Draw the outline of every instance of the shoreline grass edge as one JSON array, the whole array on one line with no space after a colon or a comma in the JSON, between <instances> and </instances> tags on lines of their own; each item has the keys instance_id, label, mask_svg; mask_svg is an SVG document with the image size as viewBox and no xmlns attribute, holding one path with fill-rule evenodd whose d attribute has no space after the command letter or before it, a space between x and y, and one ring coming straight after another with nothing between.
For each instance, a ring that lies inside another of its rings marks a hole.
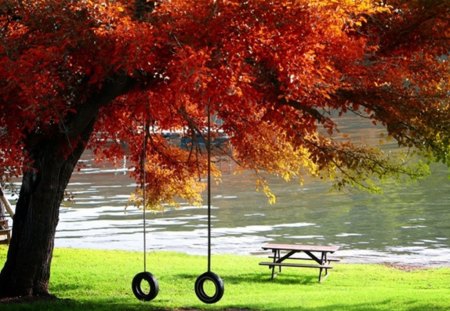
<instances>
[{"instance_id":1,"label":"shoreline grass edge","mask_svg":"<svg viewBox=\"0 0 450 311\"><path fill-rule=\"evenodd\" d=\"M160 288L160 294L151 302L141 302L136 299L131 290L131 281L135 274L143 271L143 252L57 248L54 252L50 285L50 291L57 296L59 300L0 304L0 310L109 310L265 310L387 310L450 310L450 267L411 269L403 269L381 264L355 264L337 263L324 283L317 283L317 269L283 269L282 273L274 280L270 280L270 269L257 265L262 257L234 255L213 255L212 260L212 271L220 275L225 284L225 294L221 301L213 305L206 305L199 301L194 292L194 283L197 277L207 270L206 257L173 252L159 251L147 253L147 270L157 277ZM0 266L4 264L6 258L7 246L0 245Z\"/></svg>"}]
</instances>

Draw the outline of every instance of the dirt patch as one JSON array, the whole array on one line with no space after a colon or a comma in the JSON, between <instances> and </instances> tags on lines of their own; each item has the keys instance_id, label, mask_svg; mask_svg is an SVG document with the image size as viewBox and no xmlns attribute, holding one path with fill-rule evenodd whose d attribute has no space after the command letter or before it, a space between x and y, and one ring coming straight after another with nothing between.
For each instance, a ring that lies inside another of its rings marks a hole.
<instances>
[{"instance_id":1,"label":"dirt patch","mask_svg":"<svg viewBox=\"0 0 450 311\"><path fill-rule=\"evenodd\" d=\"M428 267L416 265L407 265L401 264L385 263L384 266L395 269L408 272L420 270L424 270L429 269Z\"/></svg>"}]
</instances>

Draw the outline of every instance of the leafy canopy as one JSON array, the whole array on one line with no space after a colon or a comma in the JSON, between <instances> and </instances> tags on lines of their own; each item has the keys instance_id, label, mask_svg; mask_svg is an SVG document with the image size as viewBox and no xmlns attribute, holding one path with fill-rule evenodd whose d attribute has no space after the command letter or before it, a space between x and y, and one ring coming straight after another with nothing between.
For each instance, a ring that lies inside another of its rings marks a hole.
<instances>
[{"instance_id":1,"label":"leafy canopy","mask_svg":"<svg viewBox=\"0 0 450 311\"><path fill-rule=\"evenodd\" d=\"M371 180L399 174L420 175L416 167L406 167L403 160L385 154L378 148L358 145L338 137L339 129L334 117L352 113L382 126L402 146L413 148L432 160L450 164L449 45L450 3L445 0L400 0L384 1L362 0L215 0L108 1L104 0L0 0L0 175L17 175L28 169L31 148L36 142L63 134L67 136L65 152L69 153L79 142L93 148L99 157L114 160L127 153L136 169L131 173L142 183L141 160L146 142L145 167L149 205L157 206L178 196L193 201L199 201L198 192L203 188L198 178L206 171L205 154L195 142L188 151L170 143L163 134L169 131L180 131L194 140L205 133L207 105L212 115L222 120L213 129L227 134L233 147L232 157L243 167L259 172L267 171L288 180L310 174L334 180L336 186L355 185L365 188L375 187ZM69 121L88 105L100 105L94 132L89 141L77 133ZM128 87L104 100L107 87L124 80ZM259 185L273 198L262 177Z\"/></svg>"}]
</instances>

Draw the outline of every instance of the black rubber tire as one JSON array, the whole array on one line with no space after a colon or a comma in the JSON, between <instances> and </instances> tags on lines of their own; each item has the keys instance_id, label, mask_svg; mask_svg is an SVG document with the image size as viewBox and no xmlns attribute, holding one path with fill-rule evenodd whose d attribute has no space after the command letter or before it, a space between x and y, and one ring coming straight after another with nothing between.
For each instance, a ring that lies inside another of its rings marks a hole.
<instances>
[{"instance_id":1,"label":"black rubber tire","mask_svg":"<svg viewBox=\"0 0 450 311\"><path fill-rule=\"evenodd\" d=\"M198 298L203 302L209 304L215 303L221 299L224 293L224 283L222 279L216 274L209 271L204 273L198 277L195 283L195 292ZM204 290L204 284L206 281L210 281L214 283L215 287L215 292L213 296L207 295Z\"/></svg>"},{"instance_id":2,"label":"black rubber tire","mask_svg":"<svg viewBox=\"0 0 450 311\"><path fill-rule=\"evenodd\" d=\"M159 290L159 286L157 281L156 279L151 273L147 272L142 272L137 274L136 274L132 281L132 290L136 298L143 301L150 301L154 299L158 294ZM150 291L146 294L142 289L141 284L143 280L147 281L150 286Z\"/></svg>"}]
</instances>

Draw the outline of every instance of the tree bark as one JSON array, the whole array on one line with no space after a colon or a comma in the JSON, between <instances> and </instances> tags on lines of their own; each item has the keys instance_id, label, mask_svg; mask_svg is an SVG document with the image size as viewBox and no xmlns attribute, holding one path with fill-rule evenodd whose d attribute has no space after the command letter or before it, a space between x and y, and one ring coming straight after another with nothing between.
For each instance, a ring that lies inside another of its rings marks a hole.
<instances>
[{"instance_id":1,"label":"tree bark","mask_svg":"<svg viewBox=\"0 0 450 311\"><path fill-rule=\"evenodd\" d=\"M123 76L110 79L99 92L92 96L88 102L80 105L76 113L67 117L63 126L55 125L52 130L42 133L38 130L28 135L25 150L32 163L26 163L20 192L13 221L12 237L8 251L6 262L0 274L0 298L26 296L50 296L48 289L55 234L59 218L59 208L64 196L64 192L76 164L85 148L94 128L100 108L109 103L118 96L128 91L133 81ZM66 130L61 133L61 127Z\"/></svg>"},{"instance_id":2,"label":"tree bark","mask_svg":"<svg viewBox=\"0 0 450 311\"><path fill-rule=\"evenodd\" d=\"M68 183L74 168L84 148L81 142L68 157L62 151L60 146L66 143L51 141L43 141L32 153L32 167L24 173L19 197L14 218L13 230L6 263L0 275L0 297L29 296L35 296L48 295L48 285L50 274L50 268L54 244L55 233L59 217L59 207L64 195L64 191Z\"/></svg>"}]
</instances>

